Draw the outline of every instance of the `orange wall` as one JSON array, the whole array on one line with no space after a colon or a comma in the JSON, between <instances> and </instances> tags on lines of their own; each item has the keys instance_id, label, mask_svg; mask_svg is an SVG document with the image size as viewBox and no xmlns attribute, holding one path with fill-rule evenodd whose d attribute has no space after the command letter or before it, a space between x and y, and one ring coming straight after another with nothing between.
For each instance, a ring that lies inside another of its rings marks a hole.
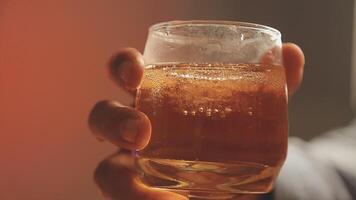
<instances>
[{"instance_id":1,"label":"orange wall","mask_svg":"<svg viewBox=\"0 0 356 200\"><path fill-rule=\"evenodd\" d=\"M0 7L0 195L0 200L12 200L25 199L29 200L50 199L62 200L75 199L100 199L92 179L92 172L98 162L115 149L110 144L97 142L90 134L86 124L87 115L94 103L101 99L120 99L119 90L106 78L104 67L111 54L123 46L131 46L142 49L145 41L148 26L155 22L185 16L186 9L180 4L169 4L162 0L151 3L147 1L126 1L108 0L104 1L72 0L51 1L43 0L18 0L8 1L0 0Z\"/></svg>"}]
</instances>

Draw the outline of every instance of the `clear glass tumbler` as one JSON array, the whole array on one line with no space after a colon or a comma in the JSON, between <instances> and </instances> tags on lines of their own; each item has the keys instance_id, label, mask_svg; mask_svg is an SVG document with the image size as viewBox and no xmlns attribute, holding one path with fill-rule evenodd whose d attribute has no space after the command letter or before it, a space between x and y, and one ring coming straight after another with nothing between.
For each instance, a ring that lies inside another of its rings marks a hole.
<instances>
[{"instance_id":1,"label":"clear glass tumbler","mask_svg":"<svg viewBox=\"0 0 356 200\"><path fill-rule=\"evenodd\" d=\"M226 21L172 21L157 24L150 27L144 54L145 64L145 76L137 97L137 108L148 116L152 125L152 135L149 145L137 154L136 163L142 182L150 186L180 192L187 192L192 196L206 197L210 199L228 197L234 194L249 193L265 193L270 191L286 157L288 129L287 108L287 93L284 66L282 66L281 35L278 30L258 24Z\"/></svg>"}]
</instances>

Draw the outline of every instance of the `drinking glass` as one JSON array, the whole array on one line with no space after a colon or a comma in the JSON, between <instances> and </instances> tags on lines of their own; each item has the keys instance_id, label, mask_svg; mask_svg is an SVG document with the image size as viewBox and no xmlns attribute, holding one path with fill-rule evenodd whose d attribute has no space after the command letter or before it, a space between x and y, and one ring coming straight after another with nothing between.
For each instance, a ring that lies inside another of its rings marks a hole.
<instances>
[{"instance_id":1,"label":"drinking glass","mask_svg":"<svg viewBox=\"0 0 356 200\"><path fill-rule=\"evenodd\" d=\"M148 146L137 153L136 165L141 179L144 184L154 187L177 192L185 192L194 197L213 199L225 199L241 193L265 193L270 191L286 157L288 128L287 113L287 93L284 67L282 63L281 44L281 35L278 30L262 25L241 22L223 21L170 21L156 24L150 27L144 52L145 68L145 75L136 100L137 108L149 117L152 127L152 134Z\"/></svg>"}]
</instances>

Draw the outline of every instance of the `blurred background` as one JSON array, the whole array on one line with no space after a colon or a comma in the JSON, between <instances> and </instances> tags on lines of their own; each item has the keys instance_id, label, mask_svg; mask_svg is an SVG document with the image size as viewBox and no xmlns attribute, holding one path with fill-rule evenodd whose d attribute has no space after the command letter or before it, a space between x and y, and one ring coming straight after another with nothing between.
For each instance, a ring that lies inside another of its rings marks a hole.
<instances>
[{"instance_id":1,"label":"blurred background","mask_svg":"<svg viewBox=\"0 0 356 200\"><path fill-rule=\"evenodd\" d=\"M93 182L92 175L97 163L116 149L109 144L96 141L87 128L87 116L91 108L99 99L122 99L122 92L106 77L105 66L110 56L122 47L130 46L143 50L149 25L157 22L178 19L213 19L247 21L268 25L277 28L282 32L284 41L291 41L301 46L306 56L305 77L302 87L290 101L290 134L307 139L312 138L328 130L347 125L352 118L351 106L351 73L356 74L356 67L352 72L352 39L354 19L353 15L355 6L353 0L336 1L332 0L298 0L272 0L268 1L252 0L194 0L159 0L153 1L125 0L75 0L48 1L44 0L0 0L0 199L5 200L25 199L29 200L50 199L56 200L79 199L93 200L102 199Z\"/></svg>"}]
</instances>

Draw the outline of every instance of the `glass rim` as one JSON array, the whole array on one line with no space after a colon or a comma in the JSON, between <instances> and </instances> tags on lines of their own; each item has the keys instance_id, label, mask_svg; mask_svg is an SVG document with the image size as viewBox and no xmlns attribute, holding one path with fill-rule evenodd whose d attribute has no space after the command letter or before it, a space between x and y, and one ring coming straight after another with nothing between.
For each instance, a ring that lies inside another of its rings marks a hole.
<instances>
[{"instance_id":1,"label":"glass rim","mask_svg":"<svg viewBox=\"0 0 356 200\"><path fill-rule=\"evenodd\" d=\"M237 21L214 20L172 20L174 21L169 21L161 22L154 24L149 27L149 32L153 32L158 31L163 28L172 27L180 27L189 25L190 26L210 25L213 26L231 26L243 28L253 30L263 31L268 33L276 37L281 37L281 35L280 31L272 27L264 25L253 23Z\"/></svg>"}]
</instances>

